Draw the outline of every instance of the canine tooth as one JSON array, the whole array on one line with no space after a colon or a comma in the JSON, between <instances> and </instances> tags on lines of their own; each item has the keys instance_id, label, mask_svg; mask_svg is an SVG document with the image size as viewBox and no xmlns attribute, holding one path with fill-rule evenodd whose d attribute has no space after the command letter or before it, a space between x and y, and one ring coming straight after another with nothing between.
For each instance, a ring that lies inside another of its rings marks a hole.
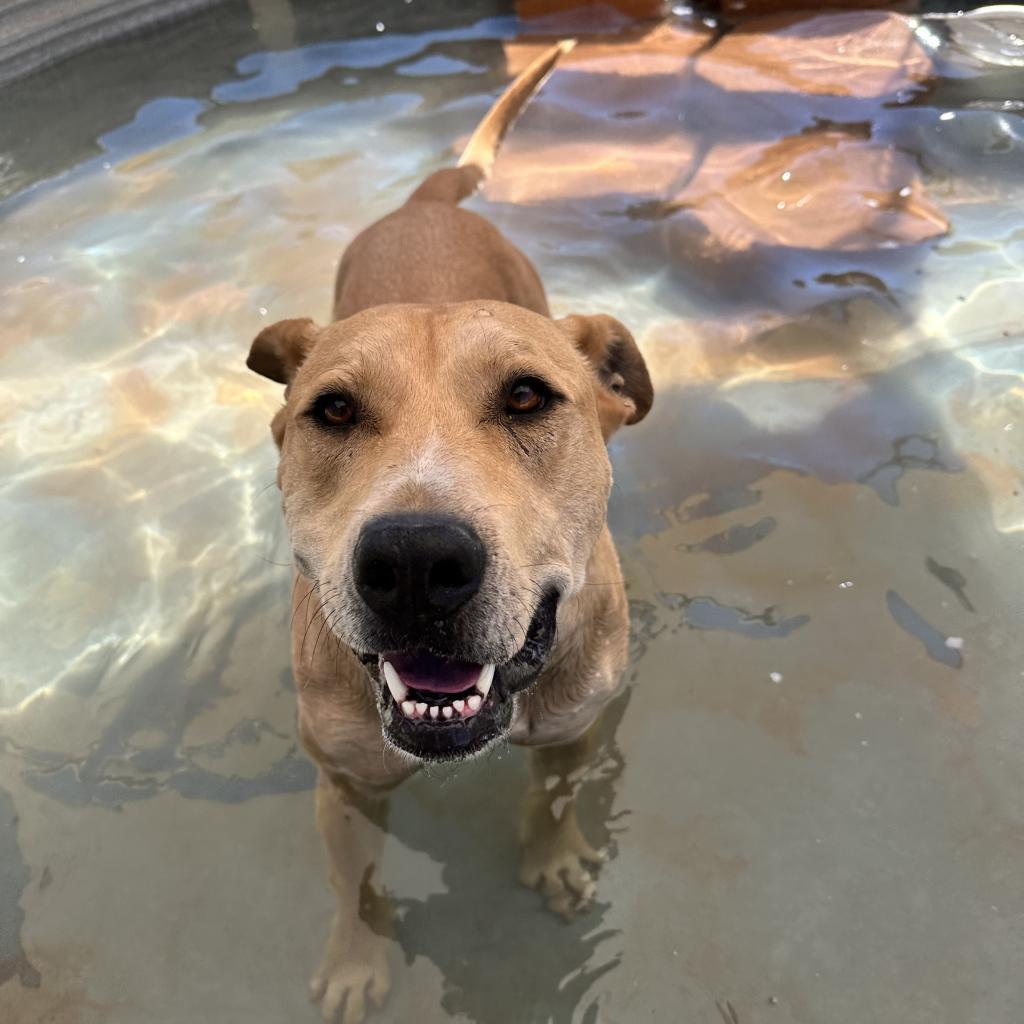
<instances>
[{"instance_id":1,"label":"canine tooth","mask_svg":"<svg viewBox=\"0 0 1024 1024\"><path fill-rule=\"evenodd\" d=\"M403 702L408 695L408 689L405 684L401 681L400 677L396 670L390 662L384 661L382 667L383 674L388 687L393 697L397 703Z\"/></svg>"},{"instance_id":2,"label":"canine tooth","mask_svg":"<svg viewBox=\"0 0 1024 1024\"><path fill-rule=\"evenodd\" d=\"M461 714L463 712L465 705L465 701L461 700L453 700L453 706L456 711Z\"/></svg>"},{"instance_id":3,"label":"canine tooth","mask_svg":"<svg viewBox=\"0 0 1024 1024\"><path fill-rule=\"evenodd\" d=\"M483 668L476 684L476 689L484 699L486 698L492 685L495 669L495 664L486 664Z\"/></svg>"},{"instance_id":4,"label":"canine tooth","mask_svg":"<svg viewBox=\"0 0 1024 1024\"><path fill-rule=\"evenodd\" d=\"M417 712L420 716L424 716L426 714L428 705L424 702L418 702L415 706Z\"/></svg>"},{"instance_id":5,"label":"canine tooth","mask_svg":"<svg viewBox=\"0 0 1024 1024\"><path fill-rule=\"evenodd\" d=\"M450 719L453 714L453 708L449 705L443 706L442 713L445 719Z\"/></svg>"},{"instance_id":6,"label":"canine tooth","mask_svg":"<svg viewBox=\"0 0 1024 1024\"><path fill-rule=\"evenodd\" d=\"M439 712L439 707L436 705L432 705L429 712L432 719L437 719Z\"/></svg>"},{"instance_id":7,"label":"canine tooth","mask_svg":"<svg viewBox=\"0 0 1024 1024\"><path fill-rule=\"evenodd\" d=\"M483 698L477 694L475 694L468 698L466 703L470 711L477 712L483 704Z\"/></svg>"},{"instance_id":8,"label":"canine tooth","mask_svg":"<svg viewBox=\"0 0 1024 1024\"><path fill-rule=\"evenodd\" d=\"M415 704L411 701L406 700L401 703L401 705L403 712L407 717L413 717L415 713Z\"/></svg>"}]
</instances>

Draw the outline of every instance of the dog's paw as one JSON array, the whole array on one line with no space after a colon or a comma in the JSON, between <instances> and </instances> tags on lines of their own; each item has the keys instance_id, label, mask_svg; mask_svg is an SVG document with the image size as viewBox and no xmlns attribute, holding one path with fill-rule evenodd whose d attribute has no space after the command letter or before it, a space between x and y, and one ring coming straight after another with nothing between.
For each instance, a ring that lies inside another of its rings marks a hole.
<instances>
[{"instance_id":1,"label":"dog's paw","mask_svg":"<svg viewBox=\"0 0 1024 1024\"><path fill-rule=\"evenodd\" d=\"M337 951L333 942L329 942L321 965L310 981L310 992L312 1000L320 1003L325 1024L362 1024L369 1008L381 1008L391 987L390 971L387 959L387 943L379 937L374 936L354 945L342 955Z\"/></svg>"},{"instance_id":2,"label":"dog's paw","mask_svg":"<svg viewBox=\"0 0 1024 1024\"><path fill-rule=\"evenodd\" d=\"M596 890L595 874L587 867L599 868L607 859L607 854L591 846L577 827L560 829L540 842L529 844L524 848L520 877L523 884L530 888L539 890L545 899L550 910L569 921L587 908Z\"/></svg>"}]
</instances>

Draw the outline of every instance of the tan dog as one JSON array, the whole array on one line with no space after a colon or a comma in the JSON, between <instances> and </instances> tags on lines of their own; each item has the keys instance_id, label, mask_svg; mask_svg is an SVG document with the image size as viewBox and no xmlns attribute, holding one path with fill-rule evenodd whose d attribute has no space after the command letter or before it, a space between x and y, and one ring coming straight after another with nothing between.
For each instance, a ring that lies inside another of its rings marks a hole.
<instances>
[{"instance_id":1,"label":"tan dog","mask_svg":"<svg viewBox=\"0 0 1024 1024\"><path fill-rule=\"evenodd\" d=\"M523 880L542 889L552 908L567 915L590 899L594 883L585 865L602 860L581 835L571 803L592 725L617 688L627 650L628 612L617 559L605 521L611 474L604 441L620 425L641 420L653 401L650 380L634 339L610 316L550 318L543 287L528 259L485 220L456 206L486 175L503 133L566 48L564 43L541 56L516 79L475 133L458 167L431 174L400 209L363 231L343 255L337 279L333 323L321 328L309 320L287 320L263 330L252 345L248 366L286 386L286 402L271 425L280 453L278 479L297 569L292 640L301 739L320 767L316 815L326 840L338 909L313 991L328 1019L354 1024L388 991L388 907L369 888L382 838L386 793L426 761L469 757L502 738L534 746L533 781L525 803Z\"/></svg>"}]
</instances>

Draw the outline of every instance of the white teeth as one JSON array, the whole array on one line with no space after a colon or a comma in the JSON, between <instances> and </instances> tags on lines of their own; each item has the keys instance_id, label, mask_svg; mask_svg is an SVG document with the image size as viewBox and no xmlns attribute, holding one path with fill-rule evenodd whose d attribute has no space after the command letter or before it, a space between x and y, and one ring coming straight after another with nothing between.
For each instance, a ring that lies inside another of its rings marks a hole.
<instances>
[{"instance_id":1,"label":"white teeth","mask_svg":"<svg viewBox=\"0 0 1024 1024\"><path fill-rule=\"evenodd\" d=\"M466 700L455 700L451 704L431 705L424 702L415 703L410 700L401 701L401 708L406 717L413 719L449 720L459 716L466 718L478 712L484 703L484 698L479 694L474 694Z\"/></svg>"},{"instance_id":2,"label":"white teeth","mask_svg":"<svg viewBox=\"0 0 1024 1024\"><path fill-rule=\"evenodd\" d=\"M485 700L492 685L495 668L495 664L488 664L483 667L476 684L476 689Z\"/></svg>"},{"instance_id":3,"label":"white teeth","mask_svg":"<svg viewBox=\"0 0 1024 1024\"><path fill-rule=\"evenodd\" d=\"M408 689L402 681L396 670L390 662L384 661L382 664L382 670L387 685L394 699L398 703L402 703L408 697Z\"/></svg>"}]
</instances>

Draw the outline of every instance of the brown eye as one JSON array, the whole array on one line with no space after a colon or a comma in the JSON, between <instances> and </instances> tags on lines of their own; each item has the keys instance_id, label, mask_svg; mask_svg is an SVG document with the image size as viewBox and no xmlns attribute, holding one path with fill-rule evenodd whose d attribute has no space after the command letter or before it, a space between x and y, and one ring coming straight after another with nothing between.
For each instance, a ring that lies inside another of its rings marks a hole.
<instances>
[{"instance_id":1,"label":"brown eye","mask_svg":"<svg viewBox=\"0 0 1024 1024\"><path fill-rule=\"evenodd\" d=\"M340 394L333 393L324 395L317 399L312 410L315 418L323 425L337 427L350 425L355 419L355 411L351 402Z\"/></svg>"},{"instance_id":2,"label":"brown eye","mask_svg":"<svg viewBox=\"0 0 1024 1024\"><path fill-rule=\"evenodd\" d=\"M513 415L523 415L533 413L542 409L547 403L550 393L546 386L540 381L534 378L521 378L514 382L508 392L506 400L506 412Z\"/></svg>"}]
</instances>

